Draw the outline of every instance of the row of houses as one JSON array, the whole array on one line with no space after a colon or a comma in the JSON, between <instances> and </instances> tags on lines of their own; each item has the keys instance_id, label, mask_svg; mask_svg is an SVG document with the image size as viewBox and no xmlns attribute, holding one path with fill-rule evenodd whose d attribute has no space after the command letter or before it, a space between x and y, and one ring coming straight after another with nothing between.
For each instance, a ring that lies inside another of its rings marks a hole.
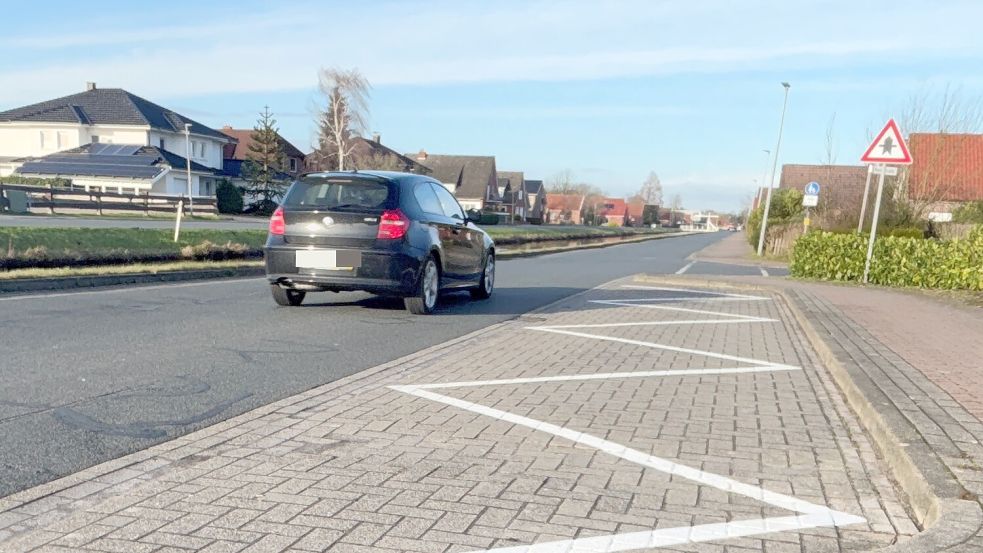
<instances>
[{"instance_id":1,"label":"row of houses","mask_svg":"<svg viewBox=\"0 0 983 553\"><path fill-rule=\"evenodd\" d=\"M924 205L927 218L944 221L951 217L952 210L966 202L983 201L983 134L941 133L911 133L908 138L908 144L913 160L912 166L902 169L898 176L887 178L894 191L903 192L908 199ZM820 198L824 205L838 211L856 210L862 204L869 170L866 165L827 165L787 164L782 167L779 187L803 191L810 182L821 183ZM752 203L752 208L757 208L764 198L768 188L760 188Z\"/></svg>"},{"instance_id":2,"label":"row of houses","mask_svg":"<svg viewBox=\"0 0 983 553\"><path fill-rule=\"evenodd\" d=\"M131 194L149 193L176 196L214 197L219 180L244 181L243 171L253 140L253 130L225 127L217 130L122 89L100 88L89 82L81 93L0 112L0 177L15 175L32 178L70 180L74 186L86 189ZM431 175L451 191L465 208L492 213L509 222L544 222L546 207L545 191L542 180L526 179L522 171L499 171L494 156L438 155L421 150L414 154L400 153L382 144L380 135L355 139L353 160L384 160L386 166L397 170ZM282 170L284 178L293 178L304 172L320 169L318 160L280 137L284 155Z\"/></svg>"}]
</instances>

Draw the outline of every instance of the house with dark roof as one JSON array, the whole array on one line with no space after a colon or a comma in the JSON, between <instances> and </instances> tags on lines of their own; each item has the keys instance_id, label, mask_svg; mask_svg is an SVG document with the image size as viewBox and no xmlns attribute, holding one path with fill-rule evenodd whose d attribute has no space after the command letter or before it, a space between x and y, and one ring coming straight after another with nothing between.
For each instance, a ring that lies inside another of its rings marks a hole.
<instances>
[{"instance_id":1,"label":"house with dark roof","mask_svg":"<svg viewBox=\"0 0 983 553\"><path fill-rule=\"evenodd\" d=\"M154 146L126 145L91 143L80 147L24 161L15 173L32 178L58 178L71 180L74 186L81 187L88 191L127 193L162 193L167 183L166 178L173 174L186 175L187 159ZM215 170L196 162L190 162L192 178L204 178L214 175Z\"/></svg>"},{"instance_id":2,"label":"house with dark roof","mask_svg":"<svg viewBox=\"0 0 983 553\"><path fill-rule=\"evenodd\" d=\"M374 133L371 139L358 136L350 140L351 152L345 163L346 169L365 170L394 171L417 174L430 174L431 170L418 162L408 154L404 155L383 144L379 133ZM315 150L306 155L305 164L308 171L325 171L332 170L337 166L335 157Z\"/></svg>"},{"instance_id":3,"label":"house with dark roof","mask_svg":"<svg viewBox=\"0 0 983 553\"><path fill-rule=\"evenodd\" d=\"M527 197L528 210L526 219L528 223L537 224L543 224L546 207L546 195L544 185L542 180L525 180L524 185Z\"/></svg>"},{"instance_id":4,"label":"house with dark roof","mask_svg":"<svg viewBox=\"0 0 983 553\"><path fill-rule=\"evenodd\" d=\"M557 224L578 225L582 224L586 197L581 194L558 194L548 193L546 199L546 223L551 224Z\"/></svg>"},{"instance_id":5,"label":"house with dark roof","mask_svg":"<svg viewBox=\"0 0 983 553\"><path fill-rule=\"evenodd\" d=\"M429 154L422 149L418 154L406 154L431 171L430 176L442 183L448 190L452 192L465 210L473 209L493 211L502 202L498 189L496 165L494 156L440 155Z\"/></svg>"},{"instance_id":6,"label":"house with dark roof","mask_svg":"<svg viewBox=\"0 0 983 553\"><path fill-rule=\"evenodd\" d=\"M87 83L86 90L80 93L0 112L0 159L4 160L5 171L15 170L29 159L40 158L92 144L109 144L122 146L153 147L163 152L189 158L204 171L191 171L193 195L213 196L215 184L223 167L223 148L235 139L164 107L121 89L99 88L93 83ZM187 193L188 186L186 174L172 170L153 186L155 192L178 195ZM127 171L121 170L121 178Z\"/></svg>"},{"instance_id":7,"label":"house with dark roof","mask_svg":"<svg viewBox=\"0 0 983 553\"><path fill-rule=\"evenodd\" d=\"M242 165L252 154L251 148L254 144L253 137L254 129L235 129L230 126L225 126L221 129L221 133L235 140L225 145L223 149L223 172L231 179L242 179ZM278 134L278 141L283 151L282 169L284 174L292 179L305 171L305 155L294 145Z\"/></svg>"},{"instance_id":8,"label":"house with dark roof","mask_svg":"<svg viewBox=\"0 0 983 553\"><path fill-rule=\"evenodd\" d=\"M528 211L528 200L525 188L524 172L515 172L497 171L498 191L502 200L497 209L499 212L507 214L510 222L518 223L525 221Z\"/></svg>"}]
</instances>

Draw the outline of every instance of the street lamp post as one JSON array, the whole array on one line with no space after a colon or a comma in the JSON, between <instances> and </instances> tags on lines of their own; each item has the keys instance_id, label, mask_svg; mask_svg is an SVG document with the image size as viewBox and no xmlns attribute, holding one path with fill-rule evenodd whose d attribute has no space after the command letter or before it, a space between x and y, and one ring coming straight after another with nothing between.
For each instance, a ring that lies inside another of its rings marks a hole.
<instances>
[{"instance_id":1,"label":"street lamp post","mask_svg":"<svg viewBox=\"0 0 983 553\"><path fill-rule=\"evenodd\" d=\"M192 182L191 169L191 153L190 130L191 124L187 123L184 126L184 133L186 137L186 169L187 187L188 199L189 215L193 216Z\"/></svg>"},{"instance_id":2,"label":"street lamp post","mask_svg":"<svg viewBox=\"0 0 983 553\"><path fill-rule=\"evenodd\" d=\"M760 258L763 254L765 239L774 183L781 143L790 85L788 82L782 82L785 92L778 139L775 151L771 175L768 185L765 207L758 244L757 254Z\"/></svg>"}]
</instances>

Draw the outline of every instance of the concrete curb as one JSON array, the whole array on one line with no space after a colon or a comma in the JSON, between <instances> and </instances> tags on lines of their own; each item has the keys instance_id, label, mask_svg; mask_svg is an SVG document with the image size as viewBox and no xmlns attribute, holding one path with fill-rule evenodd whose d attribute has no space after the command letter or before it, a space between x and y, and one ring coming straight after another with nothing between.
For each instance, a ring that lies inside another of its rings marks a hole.
<instances>
[{"instance_id":1,"label":"concrete curb","mask_svg":"<svg viewBox=\"0 0 983 553\"><path fill-rule=\"evenodd\" d=\"M789 309L861 424L872 440L894 479L905 494L909 507L923 531L904 543L877 549L876 553L929 553L960 545L976 535L983 527L983 509L978 501L966 499L969 495L906 417L857 365L837 356L804 311L799 300L781 288L764 285L726 283L721 281L689 279L684 277L668 278L640 277L639 281L745 291L762 291L777 295Z\"/></svg>"},{"instance_id":2,"label":"concrete curb","mask_svg":"<svg viewBox=\"0 0 983 553\"><path fill-rule=\"evenodd\" d=\"M135 285L210 279L262 276L266 273L263 267L244 266L218 269L205 269L186 271L165 271L154 273L132 273L113 275L101 275L22 279L0 281L0 294L36 292L128 285ZM633 237L615 242L539 249L531 251L511 251L504 249L497 254L499 260L529 257L580 250L600 248L658 239L691 235L696 233L686 232L677 232Z\"/></svg>"}]
</instances>

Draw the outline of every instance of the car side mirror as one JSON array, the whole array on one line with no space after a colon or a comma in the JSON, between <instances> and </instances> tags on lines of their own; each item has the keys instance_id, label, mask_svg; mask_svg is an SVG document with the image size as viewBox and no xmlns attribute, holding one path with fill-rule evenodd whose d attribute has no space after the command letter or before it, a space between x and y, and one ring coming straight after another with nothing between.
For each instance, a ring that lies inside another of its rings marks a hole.
<instances>
[{"instance_id":1,"label":"car side mirror","mask_svg":"<svg viewBox=\"0 0 983 553\"><path fill-rule=\"evenodd\" d=\"M467 222L471 222L476 223L480 222L481 216L481 212L475 209L470 209L466 211L466 218Z\"/></svg>"}]
</instances>

